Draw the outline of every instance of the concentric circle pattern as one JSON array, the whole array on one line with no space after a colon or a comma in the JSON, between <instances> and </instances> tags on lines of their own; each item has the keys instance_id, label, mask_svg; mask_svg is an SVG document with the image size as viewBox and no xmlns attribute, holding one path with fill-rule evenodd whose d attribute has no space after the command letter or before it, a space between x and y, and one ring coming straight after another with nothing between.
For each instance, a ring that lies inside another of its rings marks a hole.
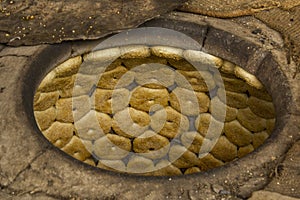
<instances>
[{"instance_id":1,"label":"concentric circle pattern","mask_svg":"<svg viewBox=\"0 0 300 200\"><path fill-rule=\"evenodd\" d=\"M200 51L188 50L165 46L132 45L95 51L87 54L71 58L62 63L47 74L40 84L36 92L34 100L34 113L37 124L44 136L54 145L73 157L88 164L101 168L121 172L157 176L181 175L195 173L218 167L247 155L263 144L272 132L275 124L275 112L271 97L257 78L231 62L205 53ZM114 54L116 58L108 62L104 62L103 58ZM115 53L125 48L127 52L122 54ZM222 107L227 112L223 117ZM194 62L200 64L195 67Z\"/></svg>"}]
</instances>

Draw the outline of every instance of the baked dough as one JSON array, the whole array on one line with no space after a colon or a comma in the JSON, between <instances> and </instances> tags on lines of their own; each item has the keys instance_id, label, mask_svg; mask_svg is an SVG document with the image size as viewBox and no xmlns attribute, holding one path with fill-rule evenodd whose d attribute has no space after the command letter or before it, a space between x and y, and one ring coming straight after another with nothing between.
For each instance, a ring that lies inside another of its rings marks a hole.
<instances>
[{"instance_id":1,"label":"baked dough","mask_svg":"<svg viewBox=\"0 0 300 200\"><path fill-rule=\"evenodd\" d=\"M251 111L260 117L268 119L272 119L275 118L275 110L274 106L272 102L270 102L256 98L257 97L250 97L248 100L248 104Z\"/></svg>"},{"instance_id":2,"label":"baked dough","mask_svg":"<svg viewBox=\"0 0 300 200\"><path fill-rule=\"evenodd\" d=\"M106 115L102 113L101 112L101 117L106 120L103 122L106 122L104 127L100 126L104 123L102 122L100 123L99 119L99 115L96 111L92 110L91 110L84 116L77 121L75 121L74 125L77 130L78 134L81 139L89 140L92 141L97 139L103 136L106 132L109 127L109 131L110 130L111 124L111 120L108 120L111 118L102 117Z\"/></svg>"},{"instance_id":3,"label":"baked dough","mask_svg":"<svg viewBox=\"0 0 300 200\"><path fill-rule=\"evenodd\" d=\"M200 169L200 170L205 171L209 170L210 169L224 165L224 162L220 161L222 160L219 160L212 155L213 154L208 153L208 154L200 159L200 164L198 165Z\"/></svg>"},{"instance_id":4,"label":"baked dough","mask_svg":"<svg viewBox=\"0 0 300 200\"><path fill-rule=\"evenodd\" d=\"M244 80L243 82L243 80L231 77L226 77L223 75L219 73L214 73L214 78L216 82L216 84L220 87L225 87L226 92L227 91L230 91L235 92L242 93L247 91L248 86Z\"/></svg>"},{"instance_id":5,"label":"baked dough","mask_svg":"<svg viewBox=\"0 0 300 200\"><path fill-rule=\"evenodd\" d=\"M126 172L126 167L125 163L121 160L106 160L100 159L102 160L99 160L97 167L104 169L116 171L122 172Z\"/></svg>"},{"instance_id":6,"label":"baked dough","mask_svg":"<svg viewBox=\"0 0 300 200\"><path fill-rule=\"evenodd\" d=\"M240 67L235 67L234 72L236 76L244 80L250 85L258 89L263 89L264 87L260 81L253 75L249 73Z\"/></svg>"},{"instance_id":7,"label":"baked dough","mask_svg":"<svg viewBox=\"0 0 300 200\"><path fill-rule=\"evenodd\" d=\"M55 92L41 93L37 93L34 98L34 110L37 111L42 111L46 110L51 107L54 106L59 97L59 92L57 91L53 91Z\"/></svg>"},{"instance_id":8,"label":"baked dough","mask_svg":"<svg viewBox=\"0 0 300 200\"><path fill-rule=\"evenodd\" d=\"M254 148L252 144L250 144L248 145L243 147L239 147L238 153L238 157L240 158L243 157L248 154L254 151Z\"/></svg>"},{"instance_id":9,"label":"baked dough","mask_svg":"<svg viewBox=\"0 0 300 200\"><path fill-rule=\"evenodd\" d=\"M182 174L181 170L173 165L167 160L160 160L155 166L155 171L151 174L149 175L158 176L171 176L182 175Z\"/></svg>"},{"instance_id":10,"label":"baked dough","mask_svg":"<svg viewBox=\"0 0 300 200\"><path fill-rule=\"evenodd\" d=\"M261 131L263 132L254 133L253 138L253 146L255 149L262 145L264 142L269 136L269 134L265 131Z\"/></svg>"},{"instance_id":11,"label":"baked dough","mask_svg":"<svg viewBox=\"0 0 300 200\"><path fill-rule=\"evenodd\" d=\"M170 147L169 156L169 161L175 166L179 168L188 168L199 165L199 158L193 153L184 147L180 145L173 145Z\"/></svg>"},{"instance_id":12,"label":"baked dough","mask_svg":"<svg viewBox=\"0 0 300 200\"><path fill-rule=\"evenodd\" d=\"M176 70L177 72L175 75L175 81L179 88L180 87L188 89L191 89L197 92L207 92L215 88L216 87L216 83L211 73L207 71L188 71Z\"/></svg>"},{"instance_id":13,"label":"baked dough","mask_svg":"<svg viewBox=\"0 0 300 200\"><path fill-rule=\"evenodd\" d=\"M253 135L250 131L245 128L236 120L225 124L224 127L224 132L228 140L234 144L240 147L250 145L253 139Z\"/></svg>"},{"instance_id":14,"label":"baked dough","mask_svg":"<svg viewBox=\"0 0 300 200\"><path fill-rule=\"evenodd\" d=\"M272 97L268 93L265 88L261 89L258 89L252 86L248 85L247 86L247 91L248 91L250 95L263 100L267 101L272 102Z\"/></svg>"},{"instance_id":15,"label":"baked dough","mask_svg":"<svg viewBox=\"0 0 300 200\"><path fill-rule=\"evenodd\" d=\"M220 68L222 65L223 61L222 59L209 54L205 53L201 51L189 50L185 50L183 53L184 58L195 66L197 70L206 70L212 68Z\"/></svg>"},{"instance_id":16,"label":"baked dough","mask_svg":"<svg viewBox=\"0 0 300 200\"><path fill-rule=\"evenodd\" d=\"M219 137L222 132L223 127L223 123L216 120L208 113L205 113L201 114L196 118L195 123L196 130L204 137L208 139L215 139Z\"/></svg>"},{"instance_id":17,"label":"baked dough","mask_svg":"<svg viewBox=\"0 0 300 200\"><path fill-rule=\"evenodd\" d=\"M119 135L130 138L134 138L137 137L142 134L147 130L148 130L150 123L150 116L145 112L129 107L115 114L113 118L114 119L112 125L113 130Z\"/></svg>"},{"instance_id":18,"label":"baked dough","mask_svg":"<svg viewBox=\"0 0 300 200\"><path fill-rule=\"evenodd\" d=\"M114 89L123 75L128 71L126 68L122 66L119 66L114 69L103 73L99 76L99 80L97 85L99 88L106 89ZM127 84L122 84L122 86L126 87L128 85L133 81L134 77L133 76L129 77L127 74L126 79L130 79L126 81L127 83ZM125 82L124 79L123 82Z\"/></svg>"},{"instance_id":19,"label":"baked dough","mask_svg":"<svg viewBox=\"0 0 300 200\"><path fill-rule=\"evenodd\" d=\"M84 62L94 62L103 63L112 62L121 56L121 51L119 47L114 47L116 48L112 48L100 50L94 51L89 53L84 56Z\"/></svg>"},{"instance_id":20,"label":"baked dough","mask_svg":"<svg viewBox=\"0 0 300 200\"><path fill-rule=\"evenodd\" d=\"M151 107L157 104L161 105L161 106L165 107L168 105L169 95L167 89L154 89L142 87L138 87L132 92L130 100L130 104L132 107L142 111L149 112Z\"/></svg>"},{"instance_id":21,"label":"baked dough","mask_svg":"<svg viewBox=\"0 0 300 200\"><path fill-rule=\"evenodd\" d=\"M65 77L72 76L72 75L77 73L82 63L82 58L81 56L78 56L71 58L67 60L61 64L57 66L54 70L56 77Z\"/></svg>"},{"instance_id":22,"label":"baked dough","mask_svg":"<svg viewBox=\"0 0 300 200\"><path fill-rule=\"evenodd\" d=\"M211 152L212 155L219 160L227 162L231 161L237 157L237 147L232 143L224 136L221 136L218 140Z\"/></svg>"},{"instance_id":23,"label":"baked dough","mask_svg":"<svg viewBox=\"0 0 300 200\"><path fill-rule=\"evenodd\" d=\"M235 120L237 116L238 110L237 108L233 108L224 104L223 101L222 103L218 97L214 97L211 101L210 104L209 111L213 116L216 119L222 122L229 122ZM224 120L224 116L225 114L225 118ZM224 111L225 109L225 113Z\"/></svg>"},{"instance_id":24,"label":"baked dough","mask_svg":"<svg viewBox=\"0 0 300 200\"><path fill-rule=\"evenodd\" d=\"M247 101L248 103L248 98L247 94L241 93L239 93L228 91L225 92L225 90L219 88L217 93L220 100L225 103L225 98L224 91L226 94L226 105L231 106L229 107L237 108L239 109L248 107Z\"/></svg>"},{"instance_id":25,"label":"baked dough","mask_svg":"<svg viewBox=\"0 0 300 200\"><path fill-rule=\"evenodd\" d=\"M38 90L38 91L43 92L51 92L61 90L63 90L66 86L67 85L74 83L74 76L62 77L54 77L56 76L54 72L55 71L51 71L43 80L40 84Z\"/></svg>"},{"instance_id":26,"label":"baked dough","mask_svg":"<svg viewBox=\"0 0 300 200\"><path fill-rule=\"evenodd\" d=\"M56 111L55 107L51 107L46 110L42 111L34 111L34 115L37 123L40 130L43 131L51 126L51 124L55 121L56 117Z\"/></svg>"},{"instance_id":27,"label":"baked dough","mask_svg":"<svg viewBox=\"0 0 300 200\"><path fill-rule=\"evenodd\" d=\"M173 67L176 69L180 70L189 71L195 71L196 69L193 65L184 59L180 60L170 59L168 59L168 63Z\"/></svg>"},{"instance_id":28,"label":"baked dough","mask_svg":"<svg viewBox=\"0 0 300 200\"><path fill-rule=\"evenodd\" d=\"M160 64L167 65L168 62L167 61L165 58L161 58L156 56L151 55L150 57L144 58L125 59L122 59L122 63L130 70L143 64L159 63Z\"/></svg>"},{"instance_id":29,"label":"baked dough","mask_svg":"<svg viewBox=\"0 0 300 200\"><path fill-rule=\"evenodd\" d=\"M144 173L151 172L155 171L155 169L153 161L144 157L140 156L134 156L128 161L127 166L127 172L132 173Z\"/></svg>"},{"instance_id":30,"label":"baked dough","mask_svg":"<svg viewBox=\"0 0 300 200\"><path fill-rule=\"evenodd\" d=\"M63 148L72 138L75 132L75 130L73 124L69 123L62 123L55 121L48 129L43 132L44 136L54 145L59 148Z\"/></svg>"},{"instance_id":31,"label":"baked dough","mask_svg":"<svg viewBox=\"0 0 300 200\"><path fill-rule=\"evenodd\" d=\"M130 139L120 136L112 134L108 134L104 136L95 141L93 145L93 152L95 156L101 160L103 159L106 160L120 160L128 155L131 150L131 143Z\"/></svg>"},{"instance_id":32,"label":"baked dough","mask_svg":"<svg viewBox=\"0 0 300 200\"><path fill-rule=\"evenodd\" d=\"M224 72L222 73L234 74L235 72L235 66L236 68L235 64L232 63L225 60L223 63L221 69L220 67L220 71Z\"/></svg>"},{"instance_id":33,"label":"baked dough","mask_svg":"<svg viewBox=\"0 0 300 200\"><path fill-rule=\"evenodd\" d=\"M87 150L84 144L77 136L73 136L70 142L63 147L62 150L70 155L75 158L81 161L84 161L91 156L90 152Z\"/></svg>"},{"instance_id":34,"label":"baked dough","mask_svg":"<svg viewBox=\"0 0 300 200\"><path fill-rule=\"evenodd\" d=\"M149 57L151 55L150 48L148 46L142 45L127 45L129 46L124 46L120 47L121 54L120 58L122 59L141 58Z\"/></svg>"},{"instance_id":35,"label":"baked dough","mask_svg":"<svg viewBox=\"0 0 300 200\"><path fill-rule=\"evenodd\" d=\"M61 122L68 123L73 123L74 121L72 110L72 98L63 98L58 100L55 105L56 109L57 117L56 115L56 120Z\"/></svg>"},{"instance_id":36,"label":"baked dough","mask_svg":"<svg viewBox=\"0 0 300 200\"><path fill-rule=\"evenodd\" d=\"M210 100L208 96L204 93L198 92L194 92L183 88L177 87L178 88L174 89L170 95L170 103L173 108L179 112L185 115L190 116L196 116L200 114L198 113L203 113L207 112L210 104Z\"/></svg>"},{"instance_id":37,"label":"baked dough","mask_svg":"<svg viewBox=\"0 0 300 200\"><path fill-rule=\"evenodd\" d=\"M152 54L158 57L166 58L169 59L180 60L182 59L183 51L182 49L172 47L162 46L153 46L155 47L151 47L151 50Z\"/></svg>"},{"instance_id":38,"label":"baked dough","mask_svg":"<svg viewBox=\"0 0 300 200\"><path fill-rule=\"evenodd\" d=\"M163 157L168 153L169 147L169 140L166 138L150 130L145 132L145 133L138 137L133 140L133 148L134 152L138 153L145 157L153 159L158 159Z\"/></svg>"},{"instance_id":39,"label":"baked dough","mask_svg":"<svg viewBox=\"0 0 300 200\"><path fill-rule=\"evenodd\" d=\"M237 118L240 123L249 130L253 132L258 132L262 131L266 129L266 119L260 117L256 115L252 112L250 108L245 108L247 109L239 109L238 112Z\"/></svg>"},{"instance_id":40,"label":"baked dough","mask_svg":"<svg viewBox=\"0 0 300 200\"><path fill-rule=\"evenodd\" d=\"M167 88L173 85L174 85L175 74L173 69L170 68L165 65L153 63L149 64L144 64L140 66L133 69L132 71L136 72L135 73L135 80L138 84L142 86L146 84L147 85L151 84L160 85Z\"/></svg>"},{"instance_id":41,"label":"baked dough","mask_svg":"<svg viewBox=\"0 0 300 200\"><path fill-rule=\"evenodd\" d=\"M121 89L109 90L99 89L97 88L95 92L94 101L96 103L92 104L94 105L96 110L100 112L108 114L112 114L120 111L125 109L128 105L130 93L129 90L123 88Z\"/></svg>"},{"instance_id":42,"label":"baked dough","mask_svg":"<svg viewBox=\"0 0 300 200\"><path fill-rule=\"evenodd\" d=\"M181 141L184 146L189 150L194 153L198 154L199 152L204 139L202 135L201 137L200 133L194 131L192 132L186 132L181 135Z\"/></svg>"},{"instance_id":43,"label":"baked dough","mask_svg":"<svg viewBox=\"0 0 300 200\"><path fill-rule=\"evenodd\" d=\"M152 116L151 119L151 128L157 133L158 133L163 136L169 138L174 138L178 136L182 133L188 131L189 127L189 121L187 117L181 114L172 108L170 107L165 107L167 108L156 111ZM163 121L165 122L163 126L162 128L160 123L155 123L159 121Z\"/></svg>"}]
</instances>

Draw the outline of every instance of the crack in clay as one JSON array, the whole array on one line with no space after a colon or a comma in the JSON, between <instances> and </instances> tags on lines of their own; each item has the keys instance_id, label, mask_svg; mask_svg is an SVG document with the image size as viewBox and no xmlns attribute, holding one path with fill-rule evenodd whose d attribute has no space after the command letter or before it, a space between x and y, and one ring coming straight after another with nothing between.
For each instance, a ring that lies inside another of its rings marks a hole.
<instances>
[{"instance_id":1,"label":"crack in clay","mask_svg":"<svg viewBox=\"0 0 300 200\"><path fill-rule=\"evenodd\" d=\"M204 37L201 46L202 44L201 49L203 49L206 45L206 43L208 35L210 31L210 26L207 26L206 30L205 31L205 36Z\"/></svg>"},{"instance_id":2,"label":"crack in clay","mask_svg":"<svg viewBox=\"0 0 300 200\"><path fill-rule=\"evenodd\" d=\"M28 58L31 56L23 55L12 54L8 54L6 55L0 56L0 59L6 57L11 57L24 58ZM1 64L0 67L1 69Z\"/></svg>"},{"instance_id":3,"label":"crack in clay","mask_svg":"<svg viewBox=\"0 0 300 200\"><path fill-rule=\"evenodd\" d=\"M3 93L6 87L0 87L0 93Z\"/></svg>"},{"instance_id":4,"label":"crack in clay","mask_svg":"<svg viewBox=\"0 0 300 200\"><path fill-rule=\"evenodd\" d=\"M39 153L28 163L26 167L25 167L16 174L16 175L11 182L7 184L8 185L4 187L6 188L10 188L10 187L13 183L17 181L17 180L21 174L29 169L30 169L31 164L34 162L45 153L46 153L46 152L48 149L48 147L44 149Z\"/></svg>"},{"instance_id":5,"label":"crack in clay","mask_svg":"<svg viewBox=\"0 0 300 200\"><path fill-rule=\"evenodd\" d=\"M21 198L25 196L27 194L31 196L29 197L37 197L41 198L44 197L48 197L56 199L65 200L69 200L70 198L70 196L67 197L65 196L50 194L46 192L39 190L23 191L25 190L15 190L10 188L6 188L6 191L2 190L3 193L8 195L12 198L16 197Z\"/></svg>"}]
</instances>

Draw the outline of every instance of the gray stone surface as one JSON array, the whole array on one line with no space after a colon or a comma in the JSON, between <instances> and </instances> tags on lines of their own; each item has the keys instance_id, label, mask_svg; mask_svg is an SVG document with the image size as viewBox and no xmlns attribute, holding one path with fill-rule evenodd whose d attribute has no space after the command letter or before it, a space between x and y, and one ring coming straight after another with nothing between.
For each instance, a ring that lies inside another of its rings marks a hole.
<instances>
[{"instance_id":1,"label":"gray stone surface","mask_svg":"<svg viewBox=\"0 0 300 200\"><path fill-rule=\"evenodd\" d=\"M4 47L5 49L5 45L1 44L0 45L0 52Z\"/></svg>"},{"instance_id":2,"label":"gray stone surface","mask_svg":"<svg viewBox=\"0 0 300 200\"><path fill-rule=\"evenodd\" d=\"M254 192L252 196L247 200L296 200L299 198L295 198L279 194L280 193L265 191L256 191L258 192Z\"/></svg>"},{"instance_id":3,"label":"gray stone surface","mask_svg":"<svg viewBox=\"0 0 300 200\"><path fill-rule=\"evenodd\" d=\"M29 135L25 122L19 117L25 114L17 110L17 102L20 102L21 95L20 94L21 82L19 82L20 76L24 66L29 59L25 57L11 56L6 56L4 57L0 57L0 89L1 87L0 96L0 111L1 109L0 122L1 131L0 138L1 143L0 150L0 185L7 186L17 177L20 172L28 167L31 161L35 159L41 152L40 143L37 136L30 134Z\"/></svg>"},{"instance_id":4,"label":"gray stone surface","mask_svg":"<svg viewBox=\"0 0 300 200\"><path fill-rule=\"evenodd\" d=\"M2 191L0 191L0 199L12 199L13 197L13 195L11 195L6 192Z\"/></svg>"},{"instance_id":5,"label":"gray stone surface","mask_svg":"<svg viewBox=\"0 0 300 200\"><path fill-rule=\"evenodd\" d=\"M276 167L273 174L274 177L267 187L264 189L266 190L279 193L285 195L300 198L300 141L296 142L286 155L286 156L283 162L276 166Z\"/></svg>"},{"instance_id":6,"label":"gray stone surface","mask_svg":"<svg viewBox=\"0 0 300 200\"><path fill-rule=\"evenodd\" d=\"M4 191L0 191L0 199L3 200L58 200L59 198L52 197L46 194L42 193L41 193L38 191L26 191L18 194L14 192Z\"/></svg>"},{"instance_id":7,"label":"gray stone surface","mask_svg":"<svg viewBox=\"0 0 300 200\"><path fill-rule=\"evenodd\" d=\"M7 47L0 51L0 57L7 56L16 56L18 57L23 56L28 57L33 55L41 46L22 46L20 47Z\"/></svg>"},{"instance_id":8,"label":"gray stone surface","mask_svg":"<svg viewBox=\"0 0 300 200\"><path fill-rule=\"evenodd\" d=\"M98 0L90 1L80 0L75 2L71 0L55 1L40 0L40 1L27 0L25 1L1 1L0 8L0 25L1 29L0 34L0 43L5 43L11 45L31 45L45 43L59 43L64 40L89 39L94 39L121 30L135 27L154 17L172 10L181 5L186 0L133 0L129 1L119 0Z\"/></svg>"}]
</instances>

